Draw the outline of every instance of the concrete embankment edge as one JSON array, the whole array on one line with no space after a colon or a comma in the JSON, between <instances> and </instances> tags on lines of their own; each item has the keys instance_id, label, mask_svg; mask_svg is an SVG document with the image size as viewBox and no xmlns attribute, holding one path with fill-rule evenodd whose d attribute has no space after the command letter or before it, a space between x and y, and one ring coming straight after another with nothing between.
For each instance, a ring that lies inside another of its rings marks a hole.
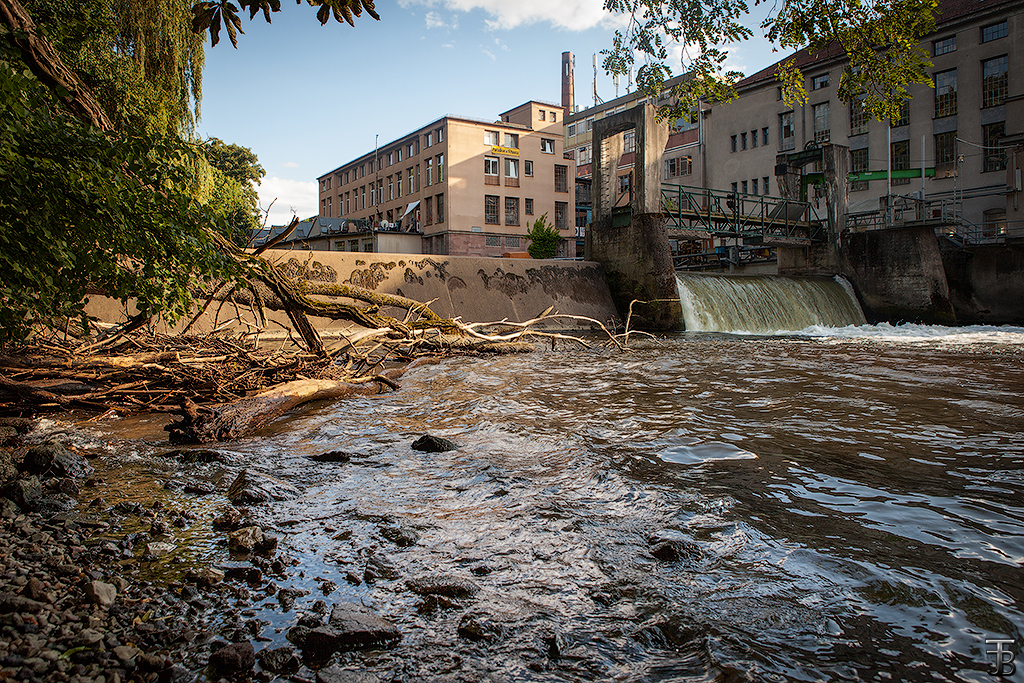
<instances>
[{"instance_id":1,"label":"concrete embankment edge","mask_svg":"<svg viewBox=\"0 0 1024 683\"><path fill-rule=\"evenodd\" d=\"M465 322L524 322L551 308L554 313L592 318L606 324L614 324L618 319L602 266L595 262L446 256L432 255L270 250L263 255L281 266L290 277L321 282L355 285L379 293L400 295L421 302L427 302L438 315L447 318L459 317ZM246 296L240 295L240 305L215 303L197 325L196 331L205 332L223 325L229 330L240 329L255 330L256 321ZM118 302L92 296L89 312L104 321L115 322L123 315ZM581 330L596 327L586 322L555 318L545 329ZM351 325L313 317L314 324L323 332L343 332ZM286 315L268 310L270 320L287 325ZM282 334L285 328L272 322L266 332ZM404 312L385 310L389 314L402 319ZM236 316L240 320L232 326L229 321ZM272 300L272 296L264 290L265 300Z\"/></svg>"}]
</instances>

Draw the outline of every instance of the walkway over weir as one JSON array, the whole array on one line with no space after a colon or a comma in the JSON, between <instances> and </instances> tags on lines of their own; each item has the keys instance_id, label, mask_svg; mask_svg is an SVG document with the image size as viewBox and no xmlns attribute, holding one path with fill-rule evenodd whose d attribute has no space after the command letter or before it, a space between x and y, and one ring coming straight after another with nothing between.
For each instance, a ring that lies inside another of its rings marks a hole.
<instances>
[{"instance_id":1,"label":"walkway over weir","mask_svg":"<svg viewBox=\"0 0 1024 683\"><path fill-rule=\"evenodd\" d=\"M826 236L821 224L814 216L809 203L764 195L749 195L727 191L668 184L663 184L661 188L662 210L667 219L668 230L701 232L714 237L733 238L758 238L763 246L802 246L825 241Z\"/></svg>"}]
</instances>

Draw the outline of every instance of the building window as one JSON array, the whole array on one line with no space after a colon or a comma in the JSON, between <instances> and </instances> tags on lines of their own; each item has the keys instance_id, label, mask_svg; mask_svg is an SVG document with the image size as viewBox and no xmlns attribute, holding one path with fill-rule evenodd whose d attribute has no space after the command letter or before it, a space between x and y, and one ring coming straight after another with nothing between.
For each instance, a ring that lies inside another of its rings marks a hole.
<instances>
[{"instance_id":1,"label":"building window","mask_svg":"<svg viewBox=\"0 0 1024 683\"><path fill-rule=\"evenodd\" d=\"M344 215L348 215L351 211L350 198L350 193L346 192L344 196Z\"/></svg>"},{"instance_id":2,"label":"building window","mask_svg":"<svg viewBox=\"0 0 1024 683\"><path fill-rule=\"evenodd\" d=\"M542 153L551 154L555 154L555 147L553 139L542 139L540 148Z\"/></svg>"},{"instance_id":3,"label":"building window","mask_svg":"<svg viewBox=\"0 0 1024 683\"><path fill-rule=\"evenodd\" d=\"M905 100L899 105L899 109L896 117L890 119L890 127L894 128L895 127L907 126L910 122L910 111L909 100Z\"/></svg>"},{"instance_id":4,"label":"building window","mask_svg":"<svg viewBox=\"0 0 1024 683\"><path fill-rule=\"evenodd\" d=\"M828 86L830 81L829 80L829 74L827 73L822 75L816 76L811 78L812 86L812 90L818 90Z\"/></svg>"},{"instance_id":5,"label":"building window","mask_svg":"<svg viewBox=\"0 0 1024 683\"><path fill-rule=\"evenodd\" d=\"M868 114L865 106L863 97L856 97L850 101L849 107L850 121L850 135L854 136L868 133Z\"/></svg>"},{"instance_id":6,"label":"building window","mask_svg":"<svg viewBox=\"0 0 1024 683\"><path fill-rule=\"evenodd\" d=\"M665 175L668 179L692 174L692 156L680 156L682 157L671 158L666 161Z\"/></svg>"},{"instance_id":7,"label":"building window","mask_svg":"<svg viewBox=\"0 0 1024 683\"><path fill-rule=\"evenodd\" d=\"M511 226L519 226L519 197L505 197L505 224Z\"/></svg>"},{"instance_id":8,"label":"building window","mask_svg":"<svg viewBox=\"0 0 1024 683\"><path fill-rule=\"evenodd\" d=\"M933 41L933 56L937 56L949 53L956 50L956 36L954 35L943 39Z\"/></svg>"},{"instance_id":9,"label":"building window","mask_svg":"<svg viewBox=\"0 0 1024 683\"><path fill-rule=\"evenodd\" d=\"M855 173L860 173L867 172L869 168L868 148L851 150L851 171ZM850 188L851 191L864 191L868 189L869 185L868 181L859 180L851 183Z\"/></svg>"},{"instance_id":10,"label":"building window","mask_svg":"<svg viewBox=\"0 0 1024 683\"><path fill-rule=\"evenodd\" d=\"M433 133L429 132L425 134L425 147L430 148L433 144Z\"/></svg>"},{"instance_id":11,"label":"building window","mask_svg":"<svg viewBox=\"0 0 1024 683\"><path fill-rule=\"evenodd\" d=\"M941 72L935 74L935 111L934 115L936 118L953 115L957 114L957 76L956 69L952 69L947 71Z\"/></svg>"},{"instance_id":12,"label":"building window","mask_svg":"<svg viewBox=\"0 0 1024 683\"><path fill-rule=\"evenodd\" d=\"M425 162L425 186L431 186L433 183L433 158L427 158Z\"/></svg>"},{"instance_id":13,"label":"building window","mask_svg":"<svg viewBox=\"0 0 1024 683\"><path fill-rule=\"evenodd\" d=\"M444 180L445 171L444 166L444 155L443 154L436 156L437 162L436 164L437 168L437 182L441 184Z\"/></svg>"},{"instance_id":14,"label":"building window","mask_svg":"<svg viewBox=\"0 0 1024 683\"><path fill-rule=\"evenodd\" d=\"M519 145L519 138L518 134L512 134L505 132L504 135L504 147L512 149L518 149Z\"/></svg>"},{"instance_id":15,"label":"building window","mask_svg":"<svg viewBox=\"0 0 1024 683\"><path fill-rule=\"evenodd\" d=\"M438 128L436 131L436 137L437 143L442 143L444 140L444 128L442 127L443 128Z\"/></svg>"},{"instance_id":16,"label":"building window","mask_svg":"<svg viewBox=\"0 0 1024 683\"><path fill-rule=\"evenodd\" d=\"M731 190L734 195L738 192L738 183L736 182L732 182L731 185Z\"/></svg>"},{"instance_id":17,"label":"building window","mask_svg":"<svg viewBox=\"0 0 1024 683\"><path fill-rule=\"evenodd\" d=\"M567 134L570 138L576 135L576 128L577 124L573 123L574 124L569 124L567 128Z\"/></svg>"},{"instance_id":18,"label":"building window","mask_svg":"<svg viewBox=\"0 0 1024 683\"><path fill-rule=\"evenodd\" d=\"M484 130L484 144L491 146L499 146L500 144L499 133L496 131Z\"/></svg>"},{"instance_id":19,"label":"building window","mask_svg":"<svg viewBox=\"0 0 1024 683\"><path fill-rule=\"evenodd\" d=\"M396 174L396 197L401 199L402 195L402 172L398 171Z\"/></svg>"},{"instance_id":20,"label":"building window","mask_svg":"<svg viewBox=\"0 0 1024 683\"><path fill-rule=\"evenodd\" d=\"M425 209L425 225L429 226L433 224L433 206L432 197L428 197L424 198L423 202Z\"/></svg>"},{"instance_id":21,"label":"building window","mask_svg":"<svg viewBox=\"0 0 1024 683\"><path fill-rule=\"evenodd\" d=\"M526 215L532 216L534 212L534 200L531 198L526 198L524 201L524 207Z\"/></svg>"},{"instance_id":22,"label":"building window","mask_svg":"<svg viewBox=\"0 0 1024 683\"><path fill-rule=\"evenodd\" d=\"M748 195L748 181L744 180L741 182L742 190L742 194L746 195L747 193Z\"/></svg>"},{"instance_id":23,"label":"building window","mask_svg":"<svg viewBox=\"0 0 1024 683\"><path fill-rule=\"evenodd\" d=\"M360 187L361 205L361 209L365 210L367 205L366 204L366 186L364 185Z\"/></svg>"},{"instance_id":24,"label":"building window","mask_svg":"<svg viewBox=\"0 0 1024 683\"><path fill-rule=\"evenodd\" d=\"M762 145L769 145L769 127L762 127Z\"/></svg>"},{"instance_id":25,"label":"building window","mask_svg":"<svg viewBox=\"0 0 1024 683\"><path fill-rule=\"evenodd\" d=\"M564 165L555 165L554 170L554 186L555 192L568 192L568 175L567 173L568 167Z\"/></svg>"},{"instance_id":26,"label":"building window","mask_svg":"<svg viewBox=\"0 0 1024 683\"><path fill-rule=\"evenodd\" d=\"M409 167L407 170L407 190L406 194L410 195L414 194L414 182L413 167Z\"/></svg>"},{"instance_id":27,"label":"building window","mask_svg":"<svg viewBox=\"0 0 1024 683\"><path fill-rule=\"evenodd\" d=\"M331 217L333 209L332 204L332 198L328 196L327 201L327 214L326 212L327 217Z\"/></svg>"},{"instance_id":28,"label":"building window","mask_svg":"<svg viewBox=\"0 0 1024 683\"><path fill-rule=\"evenodd\" d=\"M445 212L444 207L444 194L437 194L436 197L436 213L437 223L440 224L444 222L444 216Z\"/></svg>"},{"instance_id":29,"label":"building window","mask_svg":"<svg viewBox=\"0 0 1024 683\"><path fill-rule=\"evenodd\" d=\"M484 157L484 165L485 185L499 185L499 159L496 157Z\"/></svg>"},{"instance_id":30,"label":"building window","mask_svg":"<svg viewBox=\"0 0 1024 683\"><path fill-rule=\"evenodd\" d=\"M747 132L740 133L741 147L742 150L748 150L748 143Z\"/></svg>"},{"instance_id":31,"label":"building window","mask_svg":"<svg viewBox=\"0 0 1024 683\"><path fill-rule=\"evenodd\" d=\"M983 43L998 39L1007 36L1007 23L1004 19L1004 21L981 28L981 42Z\"/></svg>"},{"instance_id":32,"label":"building window","mask_svg":"<svg viewBox=\"0 0 1024 683\"><path fill-rule=\"evenodd\" d=\"M551 111L550 114L550 119L553 123L557 121L557 112L555 111Z\"/></svg>"},{"instance_id":33,"label":"building window","mask_svg":"<svg viewBox=\"0 0 1024 683\"><path fill-rule=\"evenodd\" d=\"M505 174L505 185L509 187L519 187L518 166L518 159L504 158Z\"/></svg>"},{"instance_id":34,"label":"building window","mask_svg":"<svg viewBox=\"0 0 1024 683\"><path fill-rule=\"evenodd\" d=\"M618 194L620 198L626 195L630 192L630 175L623 175L618 177Z\"/></svg>"},{"instance_id":35,"label":"building window","mask_svg":"<svg viewBox=\"0 0 1024 683\"><path fill-rule=\"evenodd\" d=\"M983 212L983 236L988 237L993 237L997 235L1005 235L1007 231L1006 211L1004 208L988 209Z\"/></svg>"},{"instance_id":36,"label":"building window","mask_svg":"<svg viewBox=\"0 0 1024 683\"><path fill-rule=\"evenodd\" d=\"M635 130L631 130L624 133L623 137L624 153L630 153L635 152Z\"/></svg>"},{"instance_id":37,"label":"building window","mask_svg":"<svg viewBox=\"0 0 1024 683\"><path fill-rule=\"evenodd\" d=\"M387 176L388 198L389 201L394 200L394 179L392 175Z\"/></svg>"},{"instance_id":38,"label":"building window","mask_svg":"<svg viewBox=\"0 0 1024 683\"><path fill-rule=\"evenodd\" d=\"M762 185L763 191L764 196L769 194L769 177L767 176L762 178Z\"/></svg>"},{"instance_id":39,"label":"building window","mask_svg":"<svg viewBox=\"0 0 1024 683\"><path fill-rule=\"evenodd\" d=\"M999 141L1005 136L1005 122L999 122L983 126L984 164L983 169L985 172L994 171L1003 171L1006 167L1006 157L1005 150L999 146Z\"/></svg>"},{"instance_id":40,"label":"building window","mask_svg":"<svg viewBox=\"0 0 1024 683\"><path fill-rule=\"evenodd\" d=\"M485 246L494 247L501 247L501 237L498 235L485 235Z\"/></svg>"},{"instance_id":41,"label":"building window","mask_svg":"<svg viewBox=\"0 0 1024 683\"><path fill-rule=\"evenodd\" d=\"M555 215L554 213L555 228L559 230L564 230L568 228L567 220L568 210L568 203L564 202L555 202Z\"/></svg>"},{"instance_id":42,"label":"building window","mask_svg":"<svg viewBox=\"0 0 1024 683\"><path fill-rule=\"evenodd\" d=\"M830 124L829 101L812 106L814 126L814 141L820 143L830 141Z\"/></svg>"},{"instance_id":43,"label":"building window","mask_svg":"<svg viewBox=\"0 0 1024 683\"><path fill-rule=\"evenodd\" d=\"M359 240L349 240L349 252L359 252Z\"/></svg>"},{"instance_id":44,"label":"building window","mask_svg":"<svg viewBox=\"0 0 1024 683\"><path fill-rule=\"evenodd\" d=\"M544 121L545 119L545 110L541 109L538 112L538 117L540 121Z\"/></svg>"},{"instance_id":45,"label":"building window","mask_svg":"<svg viewBox=\"0 0 1024 683\"><path fill-rule=\"evenodd\" d=\"M936 166L943 165L951 167L955 160L956 148L955 143L956 131L952 131L935 135L935 156Z\"/></svg>"},{"instance_id":46,"label":"building window","mask_svg":"<svg viewBox=\"0 0 1024 683\"><path fill-rule=\"evenodd\" d=\"M794 112L790 111L779 115L780 129L780 150L787 150L795 148L795 137Z\"/></svg>"},{"instance_id":47,"label":"building window","mask_svg":"<svg viewBox=\"0 0 1024 683\"><path fill-rule=\"evenodd\" d=\"M755 130L751 131L751 137L752 147L755 148L758 146L758 132L755 128Z\"/></svg>"},{"instance_id":48,"label":"building window","mask_svg":"<svg viewBox=\"0 0 1024 683\"><path fill-rule=\"evenodd\" d=\"M1002 105L1007 95L1008 85L1008 62L1007 55L1002 55L982 62L983 79L982 88L983 99L981 107L989 107Z\"/></svg>"},{"instance_id":49,"label":"building window","mask_svg":"<svg viewBox=\"0 0 1024 683\"><path fill-rule=\"evenodd\" d=\"M737 150L737 135L732 135L731 138L731 152L735 153Z\"/></svg>"},{"instance_id":50,"label":"building window","mask_svg":"<svg viewBox=\"0 0 1024 683\"><path fill-rule=\"evenodd\" d=\"M590 132L593 128L595 119L596 118L593 117L586 119L586 130Z\"/></svg>"},{"instance_id":51,"label":"building window","mask_svg":"<svg viewBox=\"0 0 1024 683\"><path fill-rule=\"evenodd\" d=\"M499 196L485 195L485 202L484 215L486 224L499 224L499 219L498 206Z\"/></svg>"},{"instance_id":52,"label":"building window","mask_svg":"<svg viewBox=\"0 0 1024 683\"><path fill-rule=\"evenodd\" d=\"M403 151L401 147L400 146L397 150L396 155L396 162L401 162L403 157Z\"/></svg>"},{"instance_id":53,"label":"building window","mask_svg":"<svg viewBox=\"0 0 1024 683\"><path fill-rule=\"evenodd\" d=\"M521 238L518 236L505 236L505 246L508 248L517 248L517 249L521 247Z\"/></svg>"},{"instance_id":54,"label":"building window","mask_svg":"<svg viewBox=\"0 0 1024 683\"><path fill-rule=\"evenodd\" d=\"M533 168L533 162L530 160L524 160L524 175L527 177L533 177L534 173Z\"/></svg>"},{"instance_id":55,"label":"building window","mask_svg":"<svg viewBox=\"0 0 1024 683\"><path fill-rule=\"evenodd\" d=\"M751 184L752 192L753 195L758 195L758 178L757 180L756 178L751 180Z\"/></svg>"}]
</instances>

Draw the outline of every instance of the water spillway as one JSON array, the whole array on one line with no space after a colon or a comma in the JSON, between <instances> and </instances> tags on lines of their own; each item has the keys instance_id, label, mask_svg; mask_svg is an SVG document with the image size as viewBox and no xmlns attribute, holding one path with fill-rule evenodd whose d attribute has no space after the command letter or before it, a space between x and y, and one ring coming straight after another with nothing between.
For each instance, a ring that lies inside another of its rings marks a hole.
<instances>
[{"instance_id":1,"label":"water spillway","mask_svg":"<svg viewBox=\"0 0 1024 683\"><path fill-rule=\"evenodd\" d=\"M695 274L677 274L677 284L686 331L764 334L802 330L813 326L840 327L865 324L865 317L849 283L839 278L796 278L776 275L742 276Z\"/></svg>"}]
</instances>

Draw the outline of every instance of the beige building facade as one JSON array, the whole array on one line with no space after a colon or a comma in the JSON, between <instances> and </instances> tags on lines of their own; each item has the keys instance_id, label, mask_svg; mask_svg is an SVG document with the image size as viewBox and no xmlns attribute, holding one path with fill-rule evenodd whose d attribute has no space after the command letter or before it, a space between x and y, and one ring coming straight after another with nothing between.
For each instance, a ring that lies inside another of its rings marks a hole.
<instances>
[{"instance_id":1,"label":"beige building facade","mask_svg":"<svg viewBox=\"0 0 1024 683\"><path fill-rule=\"evenodd\" d=\"M529 243L525 236L533 222L545 214L563 236L558 255L567 255L567 239L573 234L574 162L563 155L562 107L533 100L502 114L497 121L487 122L448 115L384 145L319 177L320 216L350 220L352 229L417 234L422 236L422 254L492 256L525 251Z\"/></svg>"}]
</instances>

